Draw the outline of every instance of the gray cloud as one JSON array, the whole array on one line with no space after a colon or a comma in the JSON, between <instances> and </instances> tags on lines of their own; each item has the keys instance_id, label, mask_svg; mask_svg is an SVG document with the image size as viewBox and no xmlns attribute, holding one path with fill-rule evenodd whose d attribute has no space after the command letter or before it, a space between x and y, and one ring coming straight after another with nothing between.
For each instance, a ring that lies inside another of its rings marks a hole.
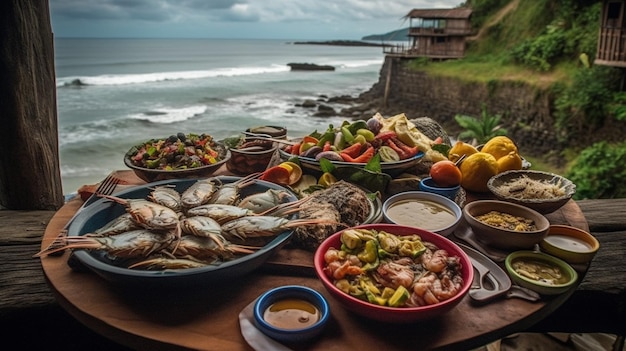
<instances>
[{"instance_id":1,"label":"gray cloud","mask_svg":"<svg viewBox=\"0 0 626 351\"><path fill-rule=\"evenodd\" d=\"M385 22L390 24L391 29L397 29L402 23L402 17L414 8L455 7L461 0L440 0L436 1L422 0L236 0L50 0L51 18L62 34L71 35L80 28L97 30L104 35L107 27L116 32L115 25L131 28L163 26L190 27L212 27L215 31L219 25L227 26L231 32L236 24L256 24L268 27L287 26L303 28L315 28L321 30L330 23L337 32L344 28L353 29L357 26L364 27Z\"/></svg>"}]
</instances>

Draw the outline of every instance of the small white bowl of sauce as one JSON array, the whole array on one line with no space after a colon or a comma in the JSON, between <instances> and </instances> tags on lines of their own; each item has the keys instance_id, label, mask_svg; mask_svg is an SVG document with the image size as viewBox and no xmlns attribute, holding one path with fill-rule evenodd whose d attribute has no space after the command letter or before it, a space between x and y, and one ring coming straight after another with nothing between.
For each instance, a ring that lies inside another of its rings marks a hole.
<instances>
[{"instance_id":1,"label":"small white bowl of sauce","mask_svg":"<svg viewBox=\"0 0 626 351\"><path fill-rule=\"evenodd\" d=\"M462 216L462 210L456 203L448 198L438 194L422 191L409 191L396 194L387 199L383 205L383 214L385 222L394 224L415 227L440 234L444 236L451 234L458 225Z\"/></svg>"},{"instance_id":2,"label":"small white bowl of sauce","mask_svg":"<svg viewBox=\"0 0 626 351\"><path fill-rule=\"evenodd\" d=\"M276 340L290 343L305 341L317 336L322 332L330 316L329 306L325 298L317 291L308 287L296 285L289 285L275 288L263 293L257 300L254 306L254 321L257 328L263 333Z\"/></svg>"}]
</instances>

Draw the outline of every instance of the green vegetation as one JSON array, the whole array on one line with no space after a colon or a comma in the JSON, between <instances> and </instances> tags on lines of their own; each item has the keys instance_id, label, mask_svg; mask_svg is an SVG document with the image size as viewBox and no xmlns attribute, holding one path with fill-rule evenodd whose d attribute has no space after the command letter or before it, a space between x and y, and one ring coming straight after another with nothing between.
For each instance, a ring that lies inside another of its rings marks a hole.
<instances>
[{"instance_id":1,"label":"green vegetation","mask_svg":"<svg viewBox=\"0 0 626 351\"><path fill-rule=\"evenodd\" d=\"M457 114L455 117L456 122L465 130L458 135L458 139L465 141L477 141L473 144L484 144L490 139L496 136L502 136L507 134L507 130L503 128L499 125L502 116L498 115L490 115L485 105L483 103L481 117L480 119L470 116Z\"/></svg>"},{"instance_id":2,"label":"green vegetation","mask_svg":"<svg viewBox=\"0 0 626 351\"><path fill-rule=\"evenodd\" d=\"M471 0L466 3L473 8L472 24L478 34L468 44L466 55L463 59L440 62L414 61L413 66L432 75L455 77L465 82L481 82L491 86L502 80L521 82L549 90L554 97L554 115L556 132L569 149L559 151L568 166L560 171L577 184L577 198L626 197L626 184L622 180L626 174L622 168L626 157L626 143L612 144L605 142L589 146L576 142L586 133L600 127L610 118L626 122L626 92L619 91L619 79L623 73L614 68L592 65L596 51L602 2L587 0ZM465 116L456 116L457 122L465 131L464 136L480 139L487 131L483 128L493 123L497 116L489 116L483 106L482 119ZM541 160L531 160L534 169L555 171L554 167Z\"/></svg>"},{"instance_id":3,"label":"green vegetation","mask_svg":"<svg viewBox=\"0 0 626 351\"><path fill-rule=\"evenodd\" d=\"M577 188L574 199L597 198L622 198L626 197L626 186L624 186L624 179L626 179L626 170L623 166L626 162L626 141L619 144L610 144L604 141L595 144L584 150L582 152L571 169L565 176L576 184Z\"/></svg>"}]
</instances>

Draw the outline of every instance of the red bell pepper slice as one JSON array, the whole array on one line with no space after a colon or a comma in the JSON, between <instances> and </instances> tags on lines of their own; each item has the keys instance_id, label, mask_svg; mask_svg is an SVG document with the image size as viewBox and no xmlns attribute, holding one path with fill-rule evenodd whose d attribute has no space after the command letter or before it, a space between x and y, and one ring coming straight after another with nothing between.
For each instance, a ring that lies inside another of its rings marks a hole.
<instances>
[{"instance_id":1,"label":"red bell pepper slice","mask_svg":"<svg viewBox=\"0 0 626 351\"><path fill-rule=\"evenodd\" d=\"M346 162L359 163L366 163L374 156L375 152L374 148L373 146L369 146L362 154L354 158L348 154L342 152L340 155Z\"/></svg>"},{"instance_id":2,"label":"red bell pepper slice","mask_svg":"<svg viewBox=\"0 0 626 351\"><path fill-rule=\"evenodd\" d=\"M356 143L340 151L341 154L346 154L352 158L355 158L362 154L362 146L360 143Z\"/></svg>"}]
</instances>

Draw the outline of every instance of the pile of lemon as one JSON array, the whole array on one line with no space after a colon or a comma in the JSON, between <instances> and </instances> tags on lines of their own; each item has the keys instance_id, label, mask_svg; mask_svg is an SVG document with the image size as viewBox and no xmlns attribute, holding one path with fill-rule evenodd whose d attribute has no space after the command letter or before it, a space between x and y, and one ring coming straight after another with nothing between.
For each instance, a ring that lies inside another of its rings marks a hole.
<instances>
[{"instance_id":1,"label":"pile of lemon","mask_svg":"<svg viewBox=\"0 0 626 351\"><path fill-rule=\"evenodd\" d=\"M464 155L467 157L459 165L462 175L462 179L461 186L467 190L477 192L488 192L487 183L490 178L499 173L509 170L517 170L522 168L522 158L518 153L518 149L513 140L505 136L497 136L492 138L482 147L480 151L472 145L458 140L449 151L448 157L451 161L455 162Z\"/></svg>"}]
</instances>

